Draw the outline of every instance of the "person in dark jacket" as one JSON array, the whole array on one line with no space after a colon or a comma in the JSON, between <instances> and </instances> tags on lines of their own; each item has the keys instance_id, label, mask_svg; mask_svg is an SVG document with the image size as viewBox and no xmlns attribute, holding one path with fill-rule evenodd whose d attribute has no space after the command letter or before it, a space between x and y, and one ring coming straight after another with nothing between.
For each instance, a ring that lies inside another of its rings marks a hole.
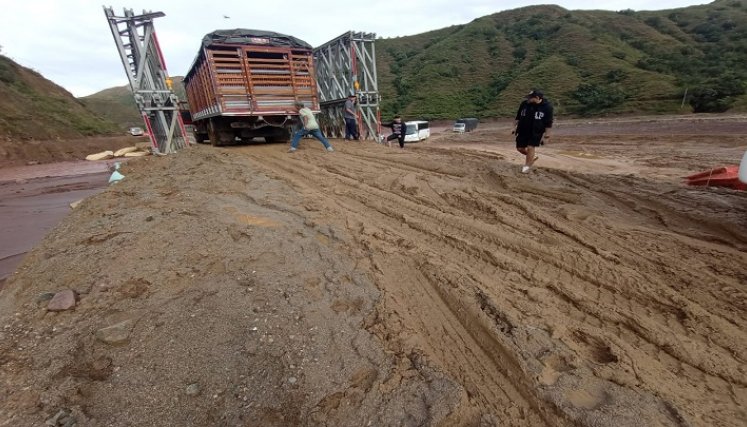
<instances>
[{"instance_id":1,"label":"person in dark jacket","mask_svg":"<svg viewBox=\"0 0 747 427\"><path fill-rule=\"evenodd\" d=\"M347 99L344 105L344 112L343 112L345 123L345 140L359 140L359 136L357 123L357 119L356 106L357 98L354 94L350 94Z\"/></svg>"},{"instance_id":2,"label":"person in dark jacket","mask_svg":"<svg viewBox=\"0 0 747 427\"><path fill-rule=\"evenodd\" d=\"M400 116L395 116L391 123L383 123L383 125L391 128L392 134L387 137L386 140L390 148L391 146L391 141L398 138L400 148L404 149L404 143L406 132L406 125Z\"/></svg>"},{"instance_id":3,"label":"person in dark jacket","mask_svg":"<svg viewBox=\"0 0 747 427\"><path fill-rule=\"evenodd\" d=\"M516 144L517 150L525 156L525 163L521 170L522 173L528 173L538 157L535 149L541 145L550 138L550 130L553 124L553 108L551 103L544 98L544 94L540 91L534 90L527 95L527 99L520 104L515 120L515 125L513 133L516 135Z\"/></svg>"}]
</instances>

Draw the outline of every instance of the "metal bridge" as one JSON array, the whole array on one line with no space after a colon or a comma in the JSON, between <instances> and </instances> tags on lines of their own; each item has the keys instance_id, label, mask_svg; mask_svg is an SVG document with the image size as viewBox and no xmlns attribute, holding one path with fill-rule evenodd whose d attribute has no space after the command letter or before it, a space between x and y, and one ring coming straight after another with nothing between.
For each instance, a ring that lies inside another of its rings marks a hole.
<instances>
[{"instance_id":1,"label":"metal bridge","mask_svg":"<svg viewBox=\"0 0 747 427\"><path fill-rule=\"evenodd\" d=\"M164 12L145 12L136 16L131 9L124 9L124 16L116 16L111 7L103 7L136 103L142 116L155 152L160 153L172 153L188 145L194 136L186 132L179 111L177 97L173 92L163 56L158 43L153 23L153 19L165 16ZM381 132L375 49L375 33L356 32L350 31L314 49L313 53L322 115L319 121L325 134L332 137L343 137L345 126L343 115L344 105L348 95L353 94L358 98L357 109L359 133L363 139L378 140Z\"/></svg>"},{"instance_id":2,"label":"metal bridge","mask_svg":"<svg viewBox=\"0 0 747 427\"><path fill-rule=\"evenodd\" d=\"M345 126L343 115L344 104L348 95L355 94L357 98L358 120L359 133L362 138L377 140L381 132L380 122L379 99L375 51L375 33L354 32L350 31L318 47L313 50L322 115L320 122L324 132L327 136L343 138Z\"/></svg>"},{"instance_id":3,"label":"metal bridge","mask_svg":"<svg viewBox=\"0 0 747 427\"><path fill-rule=\"evenodd\" d=\"M135 15L131 9L124 9L124 16L116 16L111 7L103 7L136 102L142 116L155 153L172 153L188 145L189 140L179 113L177 97L173 92L163 56L158 43L153 23L153 19L165 16L164 12L144 12L140 15Z\"/></svg>"}]
</instances>

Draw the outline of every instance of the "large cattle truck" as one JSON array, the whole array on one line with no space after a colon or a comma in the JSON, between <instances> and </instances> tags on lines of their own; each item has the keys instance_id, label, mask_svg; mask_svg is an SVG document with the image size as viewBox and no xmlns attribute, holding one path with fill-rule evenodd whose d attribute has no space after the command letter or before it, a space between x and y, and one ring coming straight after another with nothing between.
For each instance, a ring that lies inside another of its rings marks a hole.
<instances>
[{"instance_id":1,"label":"large cattle truck","mask_svg":"<svg viewBox=\"0 0 747 427\"><path fill-rule=\"evenodd\" d=\"M293 107L295 101L301 101L316 114L320 111L311 46L295 37L267 31L243 29L218 30L204 36L198 55L183 80L197 141L202 143L208 138L213 145L225 145L262 136L268 142L287 141L298 114Z\"/></svg>"}]
</instances>

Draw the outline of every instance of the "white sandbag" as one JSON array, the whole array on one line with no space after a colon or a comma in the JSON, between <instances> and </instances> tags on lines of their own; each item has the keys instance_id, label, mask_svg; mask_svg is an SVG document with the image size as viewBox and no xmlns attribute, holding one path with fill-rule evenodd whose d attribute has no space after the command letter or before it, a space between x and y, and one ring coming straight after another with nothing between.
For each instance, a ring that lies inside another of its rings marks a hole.
<instances>
[{"instance_id":1,"label":"white sandbag","mask_svg":"<svg viewBox=\"0 0 747 427\"><path fill-rule=\"evenodd\" d=\"M93 154L86 156L86 160L94 161L110 159L114 157L114 155L113 151L105 151L99 153Z\"/></svg>"},{"instance_id":2,"label":"white sandbag","mask_svg":"<svg viewBox=\"0 0 747 427\"><path fill-rule=\"evenodd\" d=\"M123 156L126 157L140 157L149 155L151 153L144 151L137 151L133 152L127 153Z\"/></svg>"},{"instance_id":3,"label":"white sandbag","mask_svg":"<svg viewBox=\"0 0 747 427\"><path fill-rule=\"evenodd\" d=\"M130 146L132 147L127 147L120 149L115 152L114 153L114 157L120 157L124 156L128 153L132 153L133 152L138 151L138 148L134 146Z\"/></svg>"}]
</instances>

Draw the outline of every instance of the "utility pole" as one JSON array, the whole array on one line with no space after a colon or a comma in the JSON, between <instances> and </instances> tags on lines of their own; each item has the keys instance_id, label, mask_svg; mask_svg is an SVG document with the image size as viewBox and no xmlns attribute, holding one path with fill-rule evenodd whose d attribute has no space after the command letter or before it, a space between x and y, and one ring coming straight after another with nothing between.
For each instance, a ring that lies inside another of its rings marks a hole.
<instances>
[{"instance_id":1,"label":"utility pole","mask_svg":"<svg viewBox=\"0 0 747 427\"><path fill-rule=\"evenodd\" d=\"M111 7L103 7L108 21L137 106L142 116L155 153L169 154L189 145L186 132L178 108L178 99L173 92L163 56L158 43L153 23L154 18L166 16L163 12L144 12L140 15L135 15L132 9L124 9L124 16L116 16Z\"/></svg>"},{"instance_id":2,"label":"utility pole","mask_svg":"<svg viewBox=\"0 0 747 427\"><path fill-rule=\"evenodd\" d=\"M684 92L683 98L682 100L680 109L682 109L684 106L686 100L688 89L687 87Z\"/></svg>"}]
</instances>

